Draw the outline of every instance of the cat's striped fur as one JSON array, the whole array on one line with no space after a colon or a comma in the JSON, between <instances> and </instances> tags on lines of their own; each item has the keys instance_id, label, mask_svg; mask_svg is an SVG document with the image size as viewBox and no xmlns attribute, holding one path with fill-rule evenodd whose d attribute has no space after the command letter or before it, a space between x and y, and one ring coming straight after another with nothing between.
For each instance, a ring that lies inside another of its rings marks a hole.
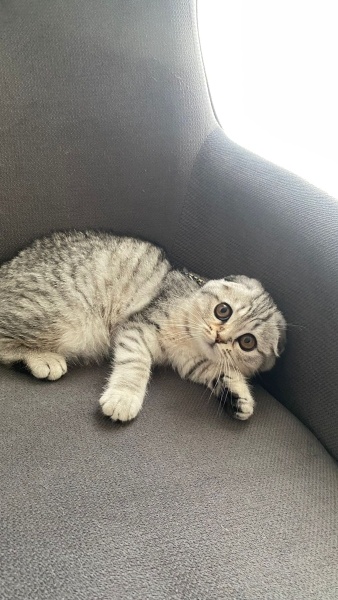
<instances>
[{"instance_id":1,"label":"cat's striped fur","mask_svg":"<svg viewBox=\"0 0 338 600\"><path fill-rule=\"evenodd\" d=\"M271 368L280 352L285 330L285 321L270 297L257 280L241 277L207 281L203 286L190 274L172 268L161 249L149 243L131 238L91 232L56 233L37 241L0 268L0 362L9 364L22 360L36 378L59 379L67 370L67 363L77 360L90 361L112 356L113 364L112 372L100 401L103 412L114 420L126 421L135 417L141 409L153 364L170 364L182 377L208 386L218 396L230 389L234 416L244 420L253 413L254 402L246 379L256 372ZM242 350L238 342L239 336L254 332L258 346L249 352ZM215 306L225 302L233 308L231 318L225 323L215 317Z\"/></svg>"}]
</instances>

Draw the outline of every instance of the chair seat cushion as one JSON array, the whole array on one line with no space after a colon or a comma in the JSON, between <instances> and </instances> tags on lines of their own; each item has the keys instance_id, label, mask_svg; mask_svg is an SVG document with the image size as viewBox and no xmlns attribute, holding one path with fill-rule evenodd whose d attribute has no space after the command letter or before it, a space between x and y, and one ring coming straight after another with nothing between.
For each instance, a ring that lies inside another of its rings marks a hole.
<instances>
[{"instance_id":1,"label":"chair seat cushion","mask_svg":"<svg viewBox=\"0 0 338 600\"><path fill-rule=\"evenodd\" d=\"M155 372L143 410L135 421L127 425L114 424L100 415L98 400L109 368L103 367L74 368L62 379L54 383L38 381L23 373L0 368L2 496L2 599L45 600L213 599L233 598L242 600L305 599L337 599L337 513L334 502L338 487L337 465L317 440L290 412L260 388L256 388L257 408L252 420L245 423L232 420L203 388L181 380L172 371L160 370Z\"/></svg>"}]
</instances>

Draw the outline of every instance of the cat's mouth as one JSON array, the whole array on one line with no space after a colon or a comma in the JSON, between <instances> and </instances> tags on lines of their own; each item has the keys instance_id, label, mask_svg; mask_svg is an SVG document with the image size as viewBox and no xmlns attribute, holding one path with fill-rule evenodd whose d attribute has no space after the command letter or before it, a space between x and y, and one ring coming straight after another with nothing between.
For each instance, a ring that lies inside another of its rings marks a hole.
<instances>
[{"instance_id":1,"label":"cat's mouth","mask_svg":"<svg viewBox=\"0 0 338 600\"><path fill-rule=\"evenodd\" d=\"M213 347L218 344L223 343L223 341L220 336L217 332L215 338L208 338L207 341L208 344Z\"/></svg>"},{"instance_id":2,"label":"cat's mouth","mask_svg":"<svg viewBox=\"0 0 338 600\"><path fill-rule=\"evenodd\" d=\"M215 339L212 339L208 338L204 340L205 344L205 348L206 346L208 349L208 355L214 359L215 359L215 355L219 355L219 343L217 343Z\"/></svg>"}]
</instances>

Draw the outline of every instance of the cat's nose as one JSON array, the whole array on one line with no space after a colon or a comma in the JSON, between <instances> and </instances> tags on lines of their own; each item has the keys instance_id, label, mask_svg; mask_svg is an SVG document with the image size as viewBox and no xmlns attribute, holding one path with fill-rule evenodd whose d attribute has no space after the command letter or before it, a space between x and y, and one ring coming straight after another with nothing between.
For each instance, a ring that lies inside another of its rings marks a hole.
<instances>
[{"instance_id":1,"label":"cat's nose","mask_svg":"<svg viewBox=\"0 0 338 600\"><path fill-rule=\"evenodd\" d=\"M215 343L221 343L225 344L232 343L232 338L224 339L221 338L219 333L216 334Z\"/></svg>"}]
</instances>

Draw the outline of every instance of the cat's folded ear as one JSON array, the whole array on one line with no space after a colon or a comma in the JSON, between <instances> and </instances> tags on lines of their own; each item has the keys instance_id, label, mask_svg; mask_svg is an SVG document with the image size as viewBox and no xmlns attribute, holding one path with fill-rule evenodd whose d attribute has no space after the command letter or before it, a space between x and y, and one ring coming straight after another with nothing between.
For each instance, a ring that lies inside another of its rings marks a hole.
<instances>
[{"instance_id":1,"label":"cat's folded ear","mask_svg":"<svg viewBox=\"0 0 338 600\"><path fill-rule=\"evenodd\" d=\"M253 278L249 277L245 275L230 275L225 277L222 279L226 282L244 285L247 289L256 291L259 289L263 292L263 288L261 283L257 280Z\"/></svg>"},{"instance_id":2,"label":"cat's folded ear","mask_svg":"<svg viewBox=\"0 0 338 600\"><path fill-rule=\"evenodd\" d=\"M280 329L280 333L278 342L277 347L277 351L276 356L280 356L283 352L285 348L286 342L286 329L284 328L285 329Z\"/></svg>"},{"instance_id":3,"label":"cat's folded ear","mask_svg":"<svg viewBox=\"0 0 338 600\"><path fill-rule=\"evenodd\" d=\"M233 282L238 282L238 281L240 277L241 276L232 275L228 275L230 276L223 277L224 281Z\"/></svg>"},{"instance_id":4,"label":"cat's folded ear","mask_svg":"<svg viewBox=\"0 0 338 600\"><path fill-rule=\"evenodd\" d=\"M276 357L279 357L283 352L285 348L286 342L286 324L283 318L282 324L281 322L278 326L279 332L279 336L274 347L274 353Z\"/></svg>"}]
</instances>

